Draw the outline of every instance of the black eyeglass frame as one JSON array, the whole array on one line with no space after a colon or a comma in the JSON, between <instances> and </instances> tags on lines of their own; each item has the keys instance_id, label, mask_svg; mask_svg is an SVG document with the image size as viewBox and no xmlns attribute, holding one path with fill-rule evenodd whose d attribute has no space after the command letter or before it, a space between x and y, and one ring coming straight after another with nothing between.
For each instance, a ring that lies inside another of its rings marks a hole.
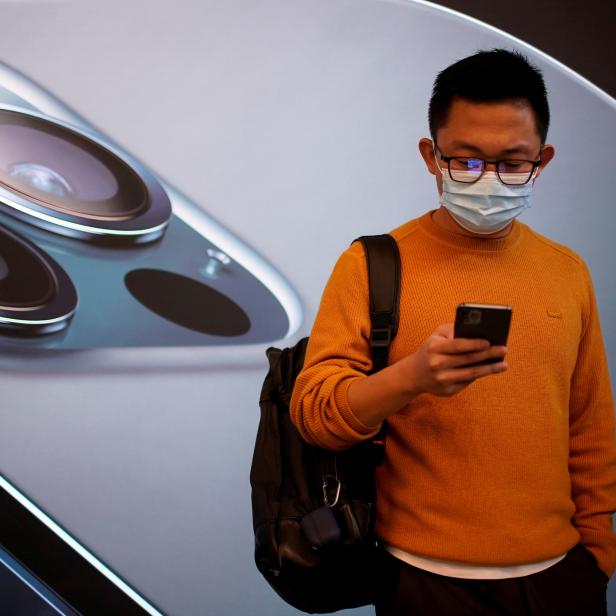
<instances>
[{"instance_id":1,"label":"black eyeglass frame","mask_svg":"<svg viewBox=\"0 0 616 616\"><path fill-rule=\"evenodd\" d=\"M532 178L536 169L541 163L541 149L539 153L539 159L534 161L523 159L508 159L493 161L483 159L476 157L444 156L437 143L434 141L435 150L438 150L439 155L442 160L447 163L448 174L452 181L461 183L470 184L477 182L485 173L487 164L494 164L499 181L503 184L509 186L522 186L527 184ZM532 167L525 182L521 183L510 183L503 181L498 170L499 164L506 162L522 162L531 163ZM458 180L452 177L450 163L451 160L480 160L483 164L482 170L478 177L470 181Z\"/></svg>"}]
</instances>

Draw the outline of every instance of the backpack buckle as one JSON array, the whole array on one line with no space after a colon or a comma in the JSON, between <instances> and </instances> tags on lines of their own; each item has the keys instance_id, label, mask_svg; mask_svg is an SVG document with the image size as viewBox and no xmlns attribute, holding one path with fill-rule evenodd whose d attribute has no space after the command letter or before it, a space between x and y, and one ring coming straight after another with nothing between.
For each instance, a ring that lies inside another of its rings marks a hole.
<instances>
[{"instance_id":1,"label":"backpack buckle","mask_svg":"<svg viewBox=\"0 0 616 616\"><path fill-rule=\"evenodd\" d=\"M370 338L370 343L372 347L380 347L389 346L392 336L392 326L386 327L376 327L372 328Z\"/></svg>"}]
</instances>

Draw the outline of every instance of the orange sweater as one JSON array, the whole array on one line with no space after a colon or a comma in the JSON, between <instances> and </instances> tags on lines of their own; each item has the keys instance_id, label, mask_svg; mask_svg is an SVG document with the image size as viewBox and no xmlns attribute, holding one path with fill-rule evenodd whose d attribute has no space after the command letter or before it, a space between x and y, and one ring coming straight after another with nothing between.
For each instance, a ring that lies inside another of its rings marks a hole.
<instances>
[{"instance_id":1,"label":"orange sweater","mask_svg":"<svg viewBox=\"0 0 616 616\"><path fill-rule=\"evenodd\" d=\"M399 330L390 350L390 364L415 351L439 324L452 322L459 302L507 304L513 307L507 359L510 368L501 374L480 379L452 398L422 394L389 418L385 463L377 470L377 533L385 542L417 555L481 565L514 565L540 561L565 553L579 540L592 551L603 571L610 577L616 567L616 538L610 519L616 508L616 458L615 417L606 358L590 275L582 259L571 250L544 237L516 220L508 237L493 239L463 237L435 225L429 212L389 232L398 241L402 265ZM377 432L360 423L347 402L347 388L354 379L365 378L372 365L368 340L370 328L367 271L362 244L357 241L341 254L324 290L307 349L304 366L297 379L290 404L291 418L307 441L333 450L347 447Z\"/></svg>"}]
</instances>

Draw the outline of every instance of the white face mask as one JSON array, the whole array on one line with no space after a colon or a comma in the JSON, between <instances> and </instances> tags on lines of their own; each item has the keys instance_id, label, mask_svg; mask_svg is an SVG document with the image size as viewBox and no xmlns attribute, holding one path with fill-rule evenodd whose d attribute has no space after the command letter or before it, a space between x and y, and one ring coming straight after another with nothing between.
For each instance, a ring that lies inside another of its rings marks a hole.
<instances>
[{"instance_id":1,"label":"white face mask","mask_svg":"<svg viewBox=\"0 0 616 616\"><path fill-rule=\"evenodd\" d=\"M440 198L440 202L463 228L478 234L491 234L506 228L509 223L526 209L530 207L530 200L535 174L526 184L517 186L503 184L499 179L496 173L487 171L474 183L456 182L449 177L447 170L442 169L437 163L442 175L442 192Z\"/></svg>"}]
</instances>

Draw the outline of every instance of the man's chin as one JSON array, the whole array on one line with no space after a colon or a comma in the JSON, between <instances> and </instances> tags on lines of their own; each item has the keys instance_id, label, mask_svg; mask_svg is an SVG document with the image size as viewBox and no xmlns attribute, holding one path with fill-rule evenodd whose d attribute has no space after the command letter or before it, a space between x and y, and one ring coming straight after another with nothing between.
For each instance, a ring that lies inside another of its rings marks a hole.
<instances>
[{"instance_id":1,"label":"man's chin","mask_svg":"<svg viewBox=\"0 0 616 616\"><path fill-rule=\"evenodd\" d=\"M451 214L445 206L440 205L438 209L434 211L432 218L436 223L445 228L458 234L463 236L481 239L497 239L505 237L510 234L513 223L512 221L503 229L489 233L478 233L468 229L461 225Z\"/></svg>"}]
</instances>

